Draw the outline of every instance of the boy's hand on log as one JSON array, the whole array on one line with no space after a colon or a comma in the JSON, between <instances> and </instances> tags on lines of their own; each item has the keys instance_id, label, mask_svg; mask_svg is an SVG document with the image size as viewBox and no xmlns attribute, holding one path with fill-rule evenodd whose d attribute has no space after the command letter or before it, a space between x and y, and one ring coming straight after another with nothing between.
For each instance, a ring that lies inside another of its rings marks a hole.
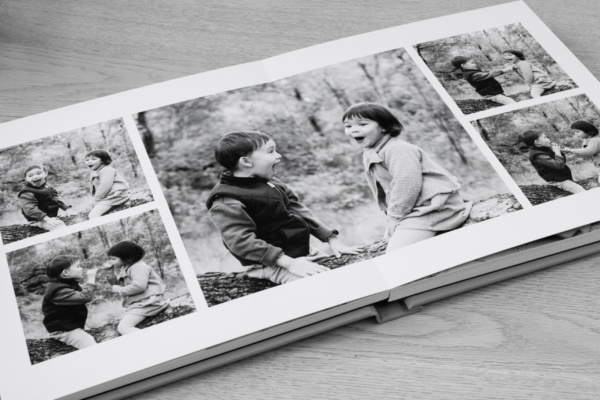
<instances>
[{"instance_id":1,"label":"boy's hand on log","mask_svg":"<svg viewBox=\"0 0 600 400\"><path fill-rule=\"evenodd\" d=\"M288 256L284 255L277 260L277 265L282 267L286 269L291 273L298 276L303 277L314 275L319 273L324 272L329 270L329 268L319 265L310 261L305 258L307 257L292 258Z\"/></svg>"},{"instance_id":2,"label":"boy's hand on log","mask_svg":"<svg viewBox=\"0 0 600 400\"><path fill-rule=\"evenodd\" d=\"M348 246L343 243L337 236L333 236L327 241L335 257L338 258L343 254L357 254L361 246Z\"/></svg>"}]
</instances>

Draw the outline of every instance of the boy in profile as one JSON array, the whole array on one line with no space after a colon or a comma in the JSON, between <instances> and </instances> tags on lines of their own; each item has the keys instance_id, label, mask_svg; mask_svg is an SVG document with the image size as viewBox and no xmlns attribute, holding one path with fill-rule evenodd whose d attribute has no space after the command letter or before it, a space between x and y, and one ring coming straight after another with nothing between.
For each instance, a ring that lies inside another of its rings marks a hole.
<instances>
[{"instance_id":1,"label":"boy in profile","mask_svg":"<svg viewBox=\"0 0 600 400\"><path fill-rule=\"evenodd\" d=\"M47 275L50 279L42 301L42 312L44 316L43 323L52 338L79 349L95 345L96 341L91 335L83 330L88 313L86 303L92 301L94 291L96 287L95 280L97 269L90 269L86 273L80 264L78 257L70 255L61 255L52 259L47 266ZM85 280L87 275L87 282L82 286L78 283Z\"/></svg>"},{"instance_id":2,"label":"boy in profile","mask_svg":"<svg viewBox=\"0 0 600 400\"><path fill-rule=\"evenodd\" d=\"M281 155L277 153L274 141L265 133L253 131L231 132L220 140L215 150L216 161L226 170L221 174L220 181L209 194L206 204L212 221L219 232L227 249L245 268L247 275L255 278L268 279L277 284L285 283L329 270L311 261L307 256L315 254L310 249L309 240L311 235L328 244L336 257L342 254L356 254L356 249L343 244L337 236L339 232L324 225L307 207L300 203L295 193L285 184L275 176L275 167L281 160Z\"/></svg>"},{"instance_id":3,"label":"boy in profile","mask_svg":"<svg viewBox=\"0 0 600 400\"><path fill-rule=\"evenodd\" d=\"M48 231L53 230L67 226L62 220L57 218L59 209L66 210L72 207L65 202L59 194L57 190L47 184L47 171L43 165L32 165L25 170L24 179L26 183L17 195L23 216L28 220L30 225L38 227Z\"/></svg>"},{"instance_id":4,"label":"boy in profile","mask_svg":"<svg viewBox=\"0 0 600 400\"><path fill-rule=\"evenodd\" d=\"M503 69L496 69L489 71L481 71L472 59L462 56L458 56L453 58L451 62L456 69L461 69L462 75L475 90L480 95L486 99L505 105L515 103L515 100L505 95L501 84L494 78L505 73L513 70L513 66L508 66Z\"/></svg>"}]
</instances>

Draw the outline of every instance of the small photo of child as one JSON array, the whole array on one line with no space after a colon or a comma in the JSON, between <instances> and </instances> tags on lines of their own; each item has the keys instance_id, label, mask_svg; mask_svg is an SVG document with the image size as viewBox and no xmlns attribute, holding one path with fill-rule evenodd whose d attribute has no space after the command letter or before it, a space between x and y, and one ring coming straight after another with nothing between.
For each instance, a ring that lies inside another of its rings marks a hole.
<instances>
[{"instance_id":1,"label":"small photo of child","mask_svg":"<svg viewBox=\"0 0 600 400\"><path fill-rule=\"evenodd\" d=\"M136 206L154 200L151 193L130 138L121 119L117 119L59 134L4 149L0 153L0 171L4 178L1 182L3 197L0 207L0 231L3 243L7 244L49 231L53 231L89 219Z\"/></svg>"},{"instance_id":2,"label":"small photo of child","mask_svg":"<svg viewBox=\"0 0 600 400\"><path fill-rule=\"evenodd\" d=\"M150 211L93 228L7 253L7 259L31 361L34 364L119 337L194 312L195 306L161 218L157 211Z\"/></svg>"},{"instance_id":3,"label":"small photo of child","mask_svg":"<svg viewBox=\"0 0 600 400\"><path fill-rule=\"evenodd\" d=\"M414 47L421 58L436 77L464 114L469 114L557 92L568 90L576 87L574 82L521 24L511 24L504 26L484 30L419 44Z\"/></svg>"},{"instance_id":4,"label":"small photo of child","mask_svg":"<svg viewBox=\"0 0 600 400\"><path fill-rule=\"evenodd\" d=\"M532 205L544 203L555 199L582 192L599 186L596 156L600 154L600 142L597 138L598 130L596 126L600 120L600 112L586 95L579 95L510 112L478 120L472 122L486 143L523 192Z\"/></svg>"}]
</instances>

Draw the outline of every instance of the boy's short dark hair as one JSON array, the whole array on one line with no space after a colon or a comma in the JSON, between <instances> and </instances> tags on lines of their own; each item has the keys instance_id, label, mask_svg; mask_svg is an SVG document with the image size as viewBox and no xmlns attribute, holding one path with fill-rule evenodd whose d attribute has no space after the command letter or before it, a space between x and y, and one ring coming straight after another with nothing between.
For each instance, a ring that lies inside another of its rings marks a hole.
<instances>
[{"instance_id":1,"label":"boy's short dark hair","mask_svg":"<svg viewBox=\"0 0 600 400\"><path fill-rule=\"evenodd\" d=\"M509 53L514 55L521 60L525 60L525 57L523 52L517 50L511 49L507 49L502 52L504 53Z\"/></svg>"},{"instance_id":2,"label":"boy's short dark hair","mask_svg":"<svg viewBox=\"0 0 600 400\"><path fill-rule=\"evenodd\" d=\"M145 254L145 250L141 246L135 242L127 240L125 240L116 244L109 249L107 253L110 256L118 257L126 263L126 264L131 265L139 261L143 258Z\"/></svg>"},{"instance_id":3,"label":"boy's short dark hair","mask_svg":"<svg viewBox=\"0 0 600 400\"><path fill-rule=\"evenodd\" d=\"M398 136L403 131L403 127L399 120L385 107L375 103L365 102L359 103L350 106L344 113L342 119L343 122L348 119L359 118L365 118L377 122L381 128L385 131L384 133L394 137Z\"/></svg>"},{"instance_id":4,"label":"boy's short dark hair","mask_svg":"<svg viewBox=\"0 0 600 400\"><path fill-rule=\"evenodd\" d=\"M527 145L532 147L535 143L535 142L541 135L542 134L537 131L531 130L529 130L524 132L520 135L521 137L521 141Z\"/></svg>"},{"instance_id":5,"label":"boy's short dark hair","mask_svg":"<svg viewBox=\"0 0 600 400\"><path fill-rule=\"evenodd\" d=\"M63 270L68 269L72 265L79 261L79 257L72 255L60 255L55 257L47 264L46 269L46 273L49 278L54 279L59 277Z\"/></svg>"},{"instance_id":6,"label":"boy's short dark hair","mask_svg":"<svg viewBox=\"0 0 600 400\"><path fill-rule=\"evenodd\" d=\"M451 62L453 66L457 69L462 68L460 67L470 59L467 57L461 56L457 56L453 58Z\"/></svg>"},{"instance_id":7,"label":"boy's short dark hair","mask_svg":"<svg viewBox=\"0 0 600 400\"><path fill-rule=\"evenodd\" d=\"M215 149L215 157L218 163L227 170L234 170L236 167L240 158L249 155L271 140L271 137L265 133L258 131L239 131L226 134L218 143Z\"/></svg>"},{"instance_id":8,"label":"boy's short dark hair","mask_svg":"<svg viewBox=\"0 0 600 400\"><path fill-rule=\"evenodd\" d=\"M28 172L29 172L35 169L40 169L45 172L47 173L48 172L46 168L41 164L34 164L36 165L31 165L27 167L23 175L24 176L26 176Z\"/></svg>"},{"instance_id":9,"label":"boy's short dark hair","mask_svg":"<svg viewBox=\"0 0 600 400\"><path fill-rule=\"evenodd\" d=\"M580 120L573 122L571 125L571 129L576 129L585 132L588 136L592 137L598 135L599 131L597 127L590 123L584 120Z\"/></svg>"},{"instance_id":10,"label":"boy's short dark hair","mask_svg":"<svg viewBox=\"0 0 600 400\"><path fill-rule=\"evenodd\" d=\"M112 159L107 151L99 149L97 149L89 152L85 155L86 159L89 156L93 156L99 158L104 165L109 165L112 161Z\"/></svg>"}]
</instances>

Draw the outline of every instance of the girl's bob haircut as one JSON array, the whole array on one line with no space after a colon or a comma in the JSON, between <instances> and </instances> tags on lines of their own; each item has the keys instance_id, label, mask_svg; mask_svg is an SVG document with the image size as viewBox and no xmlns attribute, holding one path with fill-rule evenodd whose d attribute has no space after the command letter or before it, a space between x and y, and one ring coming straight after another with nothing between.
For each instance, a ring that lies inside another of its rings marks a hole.
<instances>
[{"instance_id":1,"label":"girl's bob haircut","mask_svg":"<svg viewBox=\"0 0 600 400\"><path fill-rule=\"evenodd\" d=\"M525 60L525 58L524 53L523 53L520 51L512 49L507 49L502 52L504 53L509 53L514 55L521 60Z\"/></svg>"},{"instance_id":2,"label":"girl's bob haircut","mask_svg":"<svg viewBox=\"0 0 600 400\"><path fill-rule=\"evenodd\" d=\"M86 159L89 156L91 156L99 158L104 165L109 165L112 161L112 159L107 151L99 149L98 149L88 152L85 156Z\"/></svg>"},{"instance_id":3,"label":"girl's bob haircut","mask_svg":"<svg viewBox=\"0 0 600 400\"><path fill-rule=\"evenodd\" d=\"M377 122L381 128L384 134L387 134L393 137L398 136L404 130L403 126L397 118L385 107L375 103L365 102L358 103L351 106L345 111L342 118L342 123L349 119L353 119L362 118L371 120Z\"/></svg>"},{"instance_id":4,"label":"girl's bob haircut","mask_svg":"<svg viewBox=\"0 0 600 400\"><path fill-rule=\"evenodd\" d=\"M573 122L571 125L571 129L576 129L584 132L590 137L596 136L599 132L598 128L589 122L584 120L580 120Z\"/></svg>"},{"instance_id":5,"label":"girl's bob haircut","mask_svg":"<svg viewBox=\"0 0 600 400\"><path fill-rule=\"evenodd\" d=\"M125 240L116 244L110 248L107 252L108 256L113 256L119 258L127 264L131 265L139 261L143 258L145 254L145 250L141 246L135 242L127 240Z\"/></svg>"}]
</instances>

